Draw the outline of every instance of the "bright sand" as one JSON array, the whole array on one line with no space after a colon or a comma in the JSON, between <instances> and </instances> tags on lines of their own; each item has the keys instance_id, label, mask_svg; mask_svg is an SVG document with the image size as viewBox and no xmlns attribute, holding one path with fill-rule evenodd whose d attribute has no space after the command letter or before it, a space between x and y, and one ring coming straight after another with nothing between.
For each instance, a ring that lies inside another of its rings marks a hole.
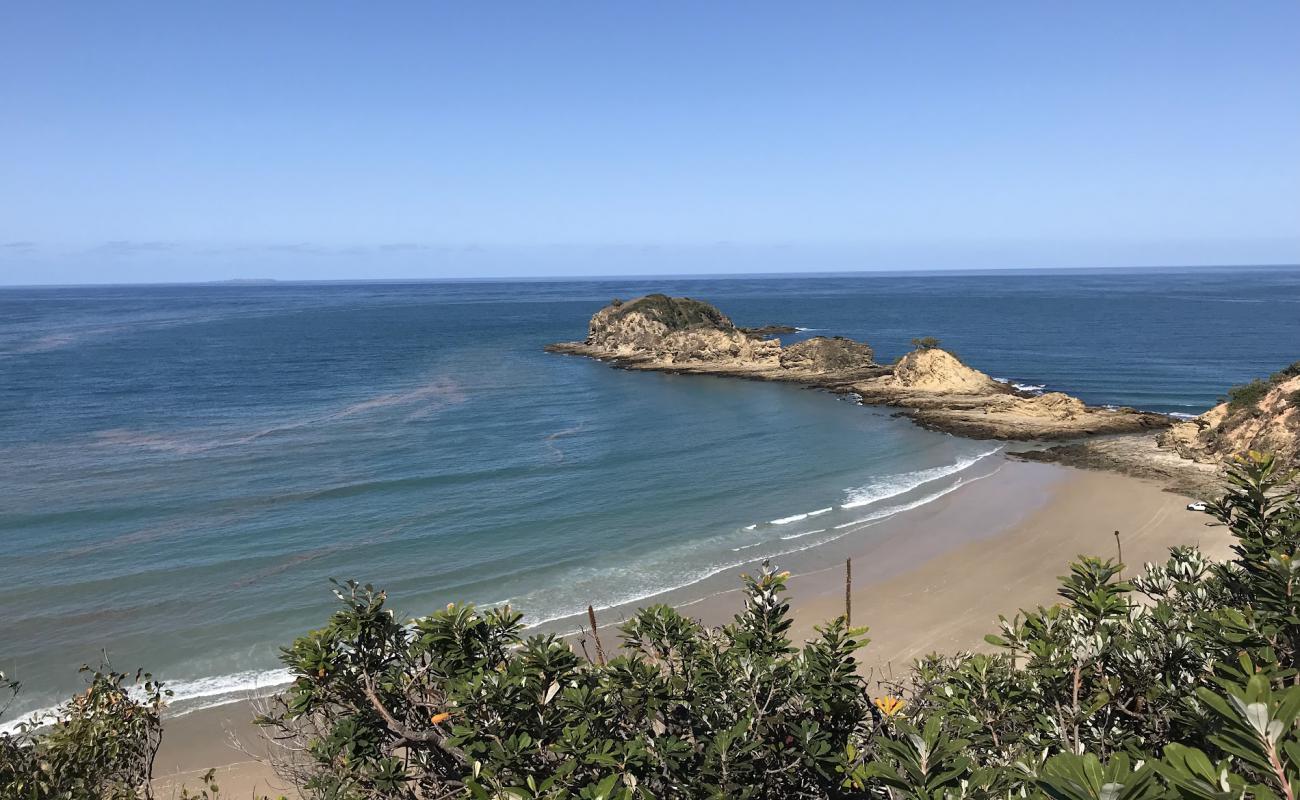
<instances>
[{"instance_id":1,"label":"bright sand","mask_svg":"<svg viewBox=\"0 0 1300 800\"><path fill-rule=\"evenodd\" d=\"M1145 562L1163 559L1170 546L1197 543L1211 558L1227 558L1229 538L1224 527L1207 525L1209 517L1185 510L1186 498L1165 492L1156 484L1109 473L1081 471L1057 466L1007 461L995 473L862 533L800 555L785 565L796 575L790 583L796 641L810 636L814 625L844 612L844 557L853 558L853 623L870 626L871 645L859 655L874 677L904 671L911 660L926 653L988 648L982 637L996 630L996 617L1054 601L1058 578L1078 554L1116 555L1116 529L1130 574ZM223 796L251 797L254 791L274 796L285 791L268 768L228 744L232 733L253 753L259 752L247 702L192 713L169 721L156 765L160 797L171 797L179 781L194 783L206 767L216 767ZM727 621L740 607L733 574L705 583L718 590L702 601L668 597L687 613L713 625ZM627 614L627 609L605 613L607 620ZM607 628L601 632L607 644L616 634Z\"/></svg>"}]
</instances>

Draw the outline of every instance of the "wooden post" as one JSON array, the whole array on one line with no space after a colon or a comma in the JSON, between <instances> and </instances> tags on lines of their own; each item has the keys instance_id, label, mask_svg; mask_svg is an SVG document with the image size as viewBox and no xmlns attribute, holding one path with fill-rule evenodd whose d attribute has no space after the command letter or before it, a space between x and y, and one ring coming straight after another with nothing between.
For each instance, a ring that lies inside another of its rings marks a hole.
<instances>
[{"instance_id":1,"label":"wooden post","mask_svg":"<svg viewBox=\"0 0 1300 800\"><path fill-rule=\"evenodd\" d=\"M598 624L593 606L589 604L588 609L589 620L592 630L593 637L595 641L598 663L599 665L604 666L606 662L602 646L598 632Z\"/></svg>"},{"instance_id":2,"label":"wooden post","mask_svg":"<svg viewBox=\"0 0 1300 800\"><path fill-rule=\"evenodd\" d=\"M1122 581L1123 573L1123 565L1122 546L1120 538L1120 533L1117 529L1113 535L1114 535L1117 547L1117 559L1120 566L1119 577Z\"/></svg>"},{"instance_id":3,"label":"wooden post","mask_svg":"<svg viewBox=\"0 0 1300 800\"><path fill-rule=\"evenodd\" d=\"M845 617L846 627L851 627L851 600L852 582L851 557L846 560L845 585Z\"/></svg>"}]
</instances>

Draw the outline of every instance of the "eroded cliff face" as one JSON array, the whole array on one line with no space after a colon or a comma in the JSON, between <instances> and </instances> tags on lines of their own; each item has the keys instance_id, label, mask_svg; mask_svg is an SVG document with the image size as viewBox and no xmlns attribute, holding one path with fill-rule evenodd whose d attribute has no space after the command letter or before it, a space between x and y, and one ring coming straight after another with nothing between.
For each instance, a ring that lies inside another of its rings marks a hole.
<instances>
[{"instance_id":1,"label":"eroded cliff face","mask_svg":"<svg viewBox=\"0 0 1300 800\"><path fill-rule=\"evenodd\" d=\"M1176 450L1183 457L1206 463L1223 463L1251 450L1272 453L1285 463L1300 467L1300 374L1286 375L1300 372L1300 361L1268 381L1258 383L1257 396L1244 401L1222 403L1195 419L1174 425L1160 436L1160 445Z\"/></svg>"}]
</instances>

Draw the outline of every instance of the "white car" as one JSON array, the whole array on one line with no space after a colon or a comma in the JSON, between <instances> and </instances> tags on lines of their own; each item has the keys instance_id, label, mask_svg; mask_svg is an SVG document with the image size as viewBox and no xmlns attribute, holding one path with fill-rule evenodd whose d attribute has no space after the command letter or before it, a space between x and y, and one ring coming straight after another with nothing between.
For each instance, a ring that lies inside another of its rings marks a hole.
<instances>
[{"instance_id":1,"label":"white car","mask_svg":"<svg viewBox=\"0 0 1300 800\"><path fill-rule=\"evenodd\" d=\"M1207 511L1207 505L1203 500L1190 503L1186 506L1187 510L1192 511L1203 512Z\"/></svg>"}]
</instances>

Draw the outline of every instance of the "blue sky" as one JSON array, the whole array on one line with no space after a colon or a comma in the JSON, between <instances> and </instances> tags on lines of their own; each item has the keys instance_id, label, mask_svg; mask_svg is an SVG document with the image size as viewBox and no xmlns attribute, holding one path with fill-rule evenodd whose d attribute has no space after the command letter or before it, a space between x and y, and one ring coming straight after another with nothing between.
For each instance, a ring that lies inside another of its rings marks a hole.
<instances>
[{"instance_id":1,"label":"blue sky","mask_svg":"<svg viewBox=\"0 0 1300 800\"><path fill-rule=\"evenodd\" d=\"M949 268L1298 263L1300 248L1300 2L623 3L8 3L0 23L0 284L241 279L245 278L367 278Z\"/></svg>"}]
</instances>

